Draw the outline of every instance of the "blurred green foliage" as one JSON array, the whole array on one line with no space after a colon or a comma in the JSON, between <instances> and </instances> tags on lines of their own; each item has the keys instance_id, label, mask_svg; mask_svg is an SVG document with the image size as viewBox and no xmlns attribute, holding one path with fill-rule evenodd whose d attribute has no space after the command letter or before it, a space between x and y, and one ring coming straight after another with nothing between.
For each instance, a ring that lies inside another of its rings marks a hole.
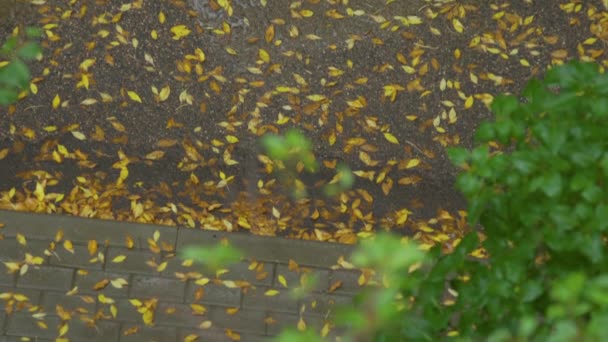
<instances>
[{"instance_id":1,"label":"blurred green foliage","mask_svg":"<svg viewBox=\"0 0 608 342\"><path fill-rule=\"evenodd\" d=\"M42 49L35 39L41 36L42 30L29 27L25 29L25 36L13 35L8 38L0 48L0 101L0 105L8 105L14 102L18 99L19 93L27 88L31 76L30 71L25 61L33 60L42 53Z\"/></svg>"},{"instance_id":2,"label":"blurred green foliage","mask_svg":"<svg viewBox=\"0 0 608 342\"><path fill-rule=\"evenodd\" d=\"M296 129L289 129L284 135L266 134L261 139L261 144L270 158L277 166L280 179L285 186L291 188L292 194L294 198L299 199L308 196L304 183L298 177L300 165L308 172L314 173L319 171L319 165L314 154L312 143L302 132ZM324 194L329 197L334 196L350 188L354 182L354 177L348 165L342 164L338 164L336 176L323 188Z\"/></svg>"},{"instance_id":3,"label":"blurred green foliage","mask_svg":"<svg viewBox=\"0 0 608 342\"><path fill-rule=\"evenodd\" d=\"M238 262L242 259L243 255L241 251L227 243L220 243L211 247L199 246L187 246L181 253L181 258L186 260L190 259L199 264L203 265L206 270L210 272L215 272L230 265Z\"/></svg>"}]
</instances>

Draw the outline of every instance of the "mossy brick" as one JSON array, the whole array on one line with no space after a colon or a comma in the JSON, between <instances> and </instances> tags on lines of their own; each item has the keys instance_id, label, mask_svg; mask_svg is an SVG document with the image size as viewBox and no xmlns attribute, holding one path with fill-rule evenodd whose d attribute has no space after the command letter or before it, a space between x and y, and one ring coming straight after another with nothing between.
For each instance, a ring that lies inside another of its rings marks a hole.
<instances>
[{"instance_id":1,"label":"mossy brick","mask_svg":"<svg viewBox=\"0 0 608 342\"><path fill-rule=\"evenodd\" d=\"M300 267L296 270L289 270L288 265L282 264L277 264L273 285L278 288L283 287L279 280L279 275L283 276L289 288L297 287L301 286L301 279L303 275L314 277L317 279L315 286L310 290L317 291L327 291L329 284L329 277L330 271L326 269L307 267Z\"/></svg>"},{"instance_id":2,"label":"mossy brick","mask_svg":"<svg viewBox=\"0 0 608 342\"><path fill-rule=\"evenodd\" d=\"M141 276L137 275L132 278L130 293L130 297L141 298L149 298L154 297L159 298L165 301L176 302L183 302L184 299L186 283L180 280L153 276Z\"/></svg>"},{"instance_id":3,"label":"mossy brick","mask_svg":"<svg viewBox=\"0 0 608 342\"><path fill-rule=\"evenodd\" d=\"M42 338L54 339L58 333L56 328L60 322L59 317L47 315L42 320L38 320L32 317L31 314L23 312L17 312L19 313L14 313L8 316L8 326L7 324L5 334L9 336L13 336L28 337L34 339L34 340ZM47 325L47 329L42 328L37 322L43 322Z\"/></svg>"},{"instance_id":4,"label":"mossy brick","mask_svg":"<svg viewBox=\"0 0 608 342\"><path fill-rule=\"evenodd\" d=\"M313 293L298 301L298 307L300 308L304 307L305 312L312 315L331 316L339 307L352 307L354 304L352 296L341 295L325 294Z\"/></svg>"},{"instance_id":5,"label":"mossy brick","mask_svg":"<svg viewBox=\"0 0 608 342\"><path fill-rule=\"evenodd\" d=\"M297 301L292 298L290 291L290 289L258 286L254 288L250 288L243 292L242 306L245 308L258 309L267 309L275 311L292 312L297 312L298 310ZM267 291L278 291L278 295L271 292L273 294L269 296Z\"/></svg>"},{"instance_id":6,"label":"mossy brick","mask_svg":"<svg viewBox=\"0 0 608 342\"><path fill-rule=\"evenodd\" d=\"M226 307L215 306L209 309L209 316L213 326L217 328L230 329L247 333L259 334L261 335L265 333L265 324L266 312L261 310L256 310L241 308L236 313L228 312Z\"/></svg>"},{"instance_id":7,"label":"mossy brick","mask_svg":"<svg viewBox=\"0 0 608 342\"><path fill-rule=\"evenodd\" d=\"M179 228L178 233L176 249L179 250L186 246L194 245L201 246L214 246L225 238L235 247L241 249L246 256L253 259L271 262L288 263L291 258L298 263L305 266L328 267L336 264L339 257L342 256L348 260L354 249L353 246L334 243L266 237L254 236L250 234L203 231L191 229L187 229Z\"/></svg>"},{"instance_id":8,"label":"mossy brick","mask_svg":"<svg viewBox=\"0 0 608 342\"><path fill-rule=\"evenodd\" d=\"M26 302L33 306L39 305L40 303L41 291L33 289L27 289L11 287L6 287L2 286L4 287L0 287L0 293L10 293L14 295L21 295L27 297L27 301Z\"/></svg>"},{"instance_id":9,"label":"mossy brick","mask_svg":"<svg viewBox=\"0 0 608 342\"><path fill-rule=\"evenodd\" d=\"M74 271L73 269L47 266L40 266L38 267L30 266L25 274L19 276L17 282L17 288L32 288L62 291L67 291L71 288Z\"/></svg>"},{"instance_id":10,"label":"mossy brick","mask_svg":"<svg viewBox=\"0 0 608 342\"><path fill-rule=\"evenodd\" d=\"M87 244L89 240L94 239L101 243L107 241L110 246L125 246L126 236L130 236L135 243L135 248L148 248L147 239L152 237L157 230L160 235L159 240L174 245L176 240L177 228L130 222L122 222L118 224L111 220L103 220L61 215L54 215L0 210L0 216L5 226L2 231L6 238L15 237L19 233L29 238L43 240L52 241L60 228L64 234L64 239L70 240L75 243Z\"/></svg>"},{"instance_id":11,"label":"mossy brick","mask_svg":"<svg viewBox=\"0 0 608 342\"><path fill-rule=\"evenodd\" d=\"M109 271L122 272L141 274L150 274L156 272L155 268L147 264L148 261L153 261L160 264L160 254L156 254L151 252L134 249L110 247L107 252L105 264L105 270ZM120 261L123 256L124 260Z\"/></svg>"},{"instance_id":12,"label":"mossy brick","mask_svg":"<svg viewBox=\"0 0 608 342\"><path fill-rule=\"evenodd\" d=\"M213 342L228 342L233 341L227 335L225 329L213 327L206 329L178 329L178 337L177 341L183 341L189 336L196 336L198 339L195 341ZM240 335L241 341L250 342L269 342L269 337L261 334L257 334L247 333L240 331L232 329L233 332Z\"/></svg>"},{"instance_id":13,"label":"mossy brick","mask_svg":"<svg viewBox=\"0 0 608 342\"><path fill-rule=\"evenodd\" d=\"M86 245L78 244L73 244L73 253L67 250L60 243L56 248L54 252L49 258L51 265L67 267L94 269L100 270L104 267L102 261L98 259L95 263L90 261L97 256L97 252L95 255L91 256Z\"/></svg>"},{"instance_id":14,"label":"mossy brick","mask_svg":"<svg viewBox=\"0 0 608 342\"><path fill-rule=\"evenodd\" d=\"M52 313L56 311L57 304L67 311L79 309L79 311L85 310L89 313L94 313L96 305L94 300L90 301L85 300L85 296L76 294L74 295L67 295L63 292L48 291L44 291L39 304L44 308L46 312ZM92 299L94 297L87 296Z\"/></svg>"},{"instance_id":15,"label":"mossy brick","mask_svg":"<svg viewBox=\"0 0 608 342\"><path fill-rule=\"evenodd\" d=\"M2 251L0 258L0 262L20 261L25 259L26 253L36 256L42 257L44 260L43 264L47 263L48 259L44 254L44 250L48 248L49 243L44 241L28 239L25 235L26 241L25 246L19 243L16 238L7 238L0 240L0 251Z\"/></svg>"},{"instance_id":16,"label":"mossy brick","mask_svg":"<svg viewBox=\"0 0 608 342\"><path fill-rule=\"evenodd\" d=\"M128 295L130 284L130 275L127 273L122 273L102 271L92 270L77 270L76 273L74 286L78 286L79 293L84 294L92 294L96 295L102 293L107 296L112 297L127 297ZM114 287L111 283L112 280L123 279L129 283L121 288ZM95 289L96 285L102 285L106 280L110 282L103 289L97 290Z\"/></svg>"},{"instance_id":17,"label":"mossy brick","mask_svg":"<svg viewBox=\"0 0 608 342\"><path fill-rule=\"evenodd\" d=\"M361 271L355 270L333 270L330 275L330 287L331 287L338 282L340 282L340 286L336 288L334 292L337 294L348 294L352 295L360 291L363 288L358 284L358 280L361 274Z\"/></svg>"},{"instance_id":18,"label":"mossy brick","mask_svg":"<svg viewBox=\"0 0 608 342\"><path fill-rule=\"evenodd\" d=\"M213 283L209 283L203 286L199 286L192 281L188 281L186 293L186 302L188 303L195 302L197 292L202 287L202 296L198 302L202 304L213 304L230 306L235 307L239 307L241 302L241 290L238 288L229 288L223 285L218 285Z\"/></svg>"},{"instance_id":19,"label":"mossy brick","mask_svg":"<svg viewBox=\"0 0 608 342\"><path fill-rule=\"evenodd\" d=\"M123 324L118 342L173 342L177 341L177 332L176 328L168 327L153 327L141 325L133 325ZM136 332L132 333L136 328Z\"/></svg>"}]
</instances>

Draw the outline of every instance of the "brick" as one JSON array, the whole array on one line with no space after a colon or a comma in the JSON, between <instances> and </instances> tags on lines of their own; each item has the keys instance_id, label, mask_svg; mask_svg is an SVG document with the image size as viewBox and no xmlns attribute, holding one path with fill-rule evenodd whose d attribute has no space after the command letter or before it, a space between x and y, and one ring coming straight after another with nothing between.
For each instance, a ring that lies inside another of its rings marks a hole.
<instances>
[{"instance_id":1,"label":"brick","mask_svg":"<svg viewBox=\"0 0 608 342\"><path fill-rule=\"evenodd\" d=\"M337 294L354 294L360 291L362 289L358 284L358 279L362 273L360 271L352 270L335 270L331 272L330 279L330 287L334 284L339 281L341 282L341 286L336 289L335 292Z\"/></svg>"},{"instance_id":2,"label":"brick","mask_svg":"<svg viewBox=\"0 0 608 342\"><path fill-rule=\"evenodd\" d=\"M270 286L272 283L275 265L274 263L268 263L260 262L258 266L253 270L249 270L250 262L241 262L225 267L229 271L219 276L223 280L239 280L246 281L256 286L260 285L265 286Z\"/></svg>"},{"instance_id":3,"label":"brick","mask_svg":"<svg viewBox=\"0 0 608 342\"><path fill-rule=\"evenodd\" d=\"M166 303L160 302L155 309L154 321L155 325L162 326L192 328L197 327L204 321L209 319L207 315L192 315L192 309L188 306L190 305L174 303ZM143 325L142 314L138 312L136 307L129 302L129 300L123 299L116 300L117 314L116 321L127 322L131 325ZM109 309L104 309L104 313L109 313Z\"/></svg>"},{"instance_id":4,"label":"brick","mask_svg":"<svg viewBox=\"0 0 608 342\"><path fill-rule=\"evenodd\" d=\"M23 295L27 297L27 303L31 304L33 306L40 304L40 301L41 291L32 289L24 289L12 287L0 287L0 293L10 293Z\"/></svg>"},{"instance_id":5,"label":"brick","mask_svg":"<svg viewBox=\"0 0 608 342\"><path fill-rule=\"evenodd\" d=\"M118 322L104 321L97 321L95 327L90 326L78 319L72 319L69 323L70 327L66 337L71 341L103 342L113 341L117 341L119 337L120 325Z\"/></svg>"},{"instance_id":6,"label":"brick","mask_svg":"<svg viewBox=\"0 0 608 342\"><path fill-rule=\"evenodd\" d=\"M316 285L310 290L317 291L327 291L329 284L329 277L330 271L325 269L314 268L304 267L299 267L298 270L290 271L287 265L283 264L278 264L276 270L273 286L278 287L284 287L278 280L279 274L284 276L289 288L296 287L300 286L301 282L301 277L305 274L316 277L317 279Z\"/></svg>"},{"instance_id":7,"label":"brick","mask_svg":"<svg viewBox=\"0 0 608 342\"><path fill-rule=\"evenodd\" d=\"M321 317L317 316L302 315L296 314L289 314L281 312L268 312L267 317L272 318L271 323L267 325L267 334L272 336L277 335L282 331L288 328L295 329L296 328L301 316L304 321L307 327L319 331L323 327L324 321Z\"/></svg>"},{"instance_id":8,"label":"brick","mask_svg":"<svg viewBox=\"0 0 608 342\"><path fill-rule=\"evenodd\" d=\"M136 307L131 304L127 299L117 299L115 305L117 308L117 315L116 320L122 322L127 322L133 324L142 324L143 322L142 318L142 314L138 312ZM104 313L109 314L110 312L107 305L103 305Z\"/></svg>"},{"instance_id":9,"label":"brick","mask_svg":"<svg viewBox=\"0 0 608 342\"><path fill-rule=\"evenodd\" d=\"M312 315L331 316L335 312L337 308L354 305L352 296L346 296L327 294L323 294L313 293L300 300L298 307L301 308L304 306L305 312Z\"/></svg>"},{"instance_id":10,"label":"brick","mask_svg":"<svg viewBox=\"0 0 608 342\"><path fill-rule=\"evenodd\" d=\"M160 255L151 252L133 249L119 248L113 247L115 248L109 248L106 257L106 271L125 272L140 274L149 274L155 272L155 268L151 267L145 262L152 260L158 263L160 262ZM121 262L113 262L114 258L118 256L126 256L125 260Z\"/></svg>"},{"instance_id":11,"label":"brick","mask_svg":"<svg viewBox=\"0 0 608 342\"><path fill-rule=\"evenodd\" d=\"M154 297L161 298L164 300L174 302L183 302L184 298L186 283L180 280L167 278L148 276L134 276L132 279L131 289L130 293L131 297L142 298L147 298Z\"/></svg>"},{"instance_id":12,"label":"brick","mask_svg":"<svg viewBox=\"0 0 608 342\"><path fill-rule=\"evenodd\" d=\"M213 327L224 329L231 329L237 331L241 331L245 333L252 333L261 335L265 333L265 324L264 320L266 317L265 311L258 310L242 309L233 314L229 314L226 310L226 307L217 306L209 308L209 315L211 322L212 320Z\"/></svg>"},{"instance_id":13,"label":"brick","mask_svg":"<svg viewBox=\"0 0 608 342\"><path fill-rule=\"evenodd\" d=\"M140 325L130 325L124 324L121 330L119 342L172 342L177 341L177 331L175 328L161 327L152 327ZM137 332L129 335L129 329L135 328L133 327L137 327Z\"/></svg>"},{"instance_id":14,"label":"brick","mask_svg":"<svg viewBox=\"0 0 608 342\"><path fill-rule=\"evenodd\" d=\"M272 278L274 270L274 263L259 263L262 265L259 273L254 270L249 270L250 262L239 262L228 266L224 268L229 272L222 273L220 277L223 280L232 280L247 281L254 285L263 285L270 286L272 282ZM191 266L182 266L181 264L183 260L179 257L168 259L168 265L164 273L168 276L173 276L177 272L183 273L196 272L203 274L209 274L205 271L204 266L196 263ZM263 275L265 272L267 276L258 278L258 274Z\"/></svg>"},{"instance_id":15,"label":"brick","mask_svg":"<svg viewBox=\"0 0 608 342\"><path fill-rule=\"evenodd\" d=\"M42 298L40 302L42 307L46 309L46 312L50 313L54 313L56 310L56 306L59 305L63 307L67 311L78 309L83 309L92 314L95 310L95 302L88 302L82 299L85 296L77 295L67 295L63 292L44 291L42 295Z\"/></svg>"},{"instance_id":16,"label":"brick","mask_svg":"<svg viewBox=\"0 0 608 342\"><path fill-rule=\"evenodd\" d=\"M195 314L190 306L186 304L168 303L161 303L158 307L156 315L156 324L161 325L177 327L194 328L198 327L203 322L209 319L208 313L210 309L210 306L202 305L208 310L203 314Z\"/></svg>"},{"instance_id":17,"label":"brick","mask_svg":"<svg viewBox=\"0 0 608 342\"><path fill-rule=\"evenodd\" d=\"M60 291L63 290L68 291L71 287L74 270L65 268L42 266L39 267L29 267L28 271L25 274L18 277L17 287L24 288L34 288L56 290Z\"/></svg>"},{"instance_id":18,"label":"brick","mask_svg":"<svg viewBox=\"0 0 608 342\"><path fill-rule=\"evenodd\" d=\"M2 255L0 257L0 262L16 261L20 261L24 259L26 253L44 258L46 264L47 258L44 254L44 250L48 247L48 242L37 240L33 240L26 236L26 245L24 246L17 242L16 238L9 238L0 240L0 251L2 251Z\"/></svg>"},{"instance_id":19,"label":"brick","mask_svg":"<svg viewBox=\"0 0 608 342\"><path fill-rule=\"evenodd\" d=\"M275 311L294 312L298 311L297 301L292 298L289 289L281 288L283 289L278 288L264 287L260 286L255 288L250 288L247 292L243 294L242 306L246 308L263 309L269 309ZM264 295L267 290L278 290L279 294L272 296Z\"/></svg>"},{"instance_id":20,"label":"brick","mask_svg":"<svg viewBox=\"0 0 608 342\"><path fill-rule=\"evenodd\" d=\"M0 286L9 286L11 287L15 285L16 278L16 274L12 273L8 273L5 267L0 266Z\"/></svg>"},{"instance_id":21,"label":"brick","mask_svg":"<svg viewBox=\"0 0 608 342\"><path fill-rule=\"evenodd\" d=\"M8 211L0 211L1 222L5 224L2 233L7 237L15 237L18 232L29 238L52 241L58 229L64 230L64 238L76 243L86 244L92 238L102 241L108 241L110 246L125 246L125 240L127 235L131 236L135 243L135 248L147 248L147 239L152 237L155 231L159 231L160 235L159 242L164 241L174 246L177 234L177 228L129 222L122 222L117 225L115 221L94 219L62 215L53 215Z\"/></svg>"},{"instance_id":22,"label":"brick","mask_svg":"<svg viewBox=\"0 0 608 342\"><path fill-rule=\"evenodd\" d=\"M176 250L179 250L185 246L193 245L212 246L216 244L225 237L233 246L241 249L248 257L269 262L288 263L289 259L294 259L297 263L308 266L327 267L336 264L339 257L343 256L348 259L354 250L353 246L333 243L312 241L286 239L274 237L264 237L243 233L231 233L204 231L180 228L178 231Z\"/></svg>"},{"instance_id":23,"label":"brick","mask_svg":"<svg viewBox=\"0 0 608 342\"><path fill-rule=\"evenodd\" d=\"M207 304L213 304L239 307L241 302L241 290L238 288L228 288L222 285L218 285L211 283L202 286L203 290L203 295L200 300L200 303ZM186 296L186 303L194 302L196 292L201 286L195 284L190 280L187 285Z\"/></svg>"},{"instance_id":24,"label":"brick","mask_svg":"<svg viewBox=\"0 0 608 342\"><path fill-rule=\"evenodd\" d=\"M92 294L96 295L100 293L113 298L116 297L127 297L128 295L130 285L130 275L125 273L121 273L90 270L78 270L76 273L74 286L78 286L79 293L86 294ZM126 280L129 284L125 285L121 288L117 288L109 284L103 290L94 290L95 285L106 279L110 281L119 278Z\"/></svg>"},{"instance_id":25,"label":"brick","mask_svg":"<svg viewBox=\"0 0 608 342\"><path fill-rule=\"evenodd\" d=\"M100 259L96 263L91 263L90 260L97 256L97 252L93 257L89 254L87 245L73 244L74 254L64 248L60 244L49 258L51 266L52 265L79 268L93 269L102 270L103 264Z\"/></svg>"},{"instance_id":26,"label":"brick","mask_svg":"<svg viewBox=\"0 0 608 342\"><path fill-rule=\"evenodd\" d=\"M177 341L184 341L185 338L190 335L194 335L199 338L195 341L214 342L228 342L232 341L226 334L225 329L215 328L217 327L212 327L208 329L178 329L178 337ZM245 333L241 331L233 331L240 335L242 341L251 342L268 342L268 336L264 336L259 334Z\"/></svg>"},{"instance_id":27,"label":"brick","mask_svg":"<svg viewBox=\"0 0 608 342\"><path fill-rule=\"evenodd\" d=\"M35 342L53 342L56 340L54 339L38 338L34 339L30 339L26 336L3 336L5 337L0 336L0 341L3 342L23 342L28 341Z\"/></svg>"},{"instance_id":28,"label":"brick","mask_svg":"<svg viewBox=\"0 0 608 342\"><path fill-rule=\"evenodd\" d=\"M37 324L37 320L32 317L31 314L20 312L9 315L8 320L8 325L5 333L6 335L19 336L34 338L45 338L54 339L57 335L57 326L60 322L57 316L46 316L43 320L47 325L49 329L43 329Z\"/></svg>"}]
</instances>

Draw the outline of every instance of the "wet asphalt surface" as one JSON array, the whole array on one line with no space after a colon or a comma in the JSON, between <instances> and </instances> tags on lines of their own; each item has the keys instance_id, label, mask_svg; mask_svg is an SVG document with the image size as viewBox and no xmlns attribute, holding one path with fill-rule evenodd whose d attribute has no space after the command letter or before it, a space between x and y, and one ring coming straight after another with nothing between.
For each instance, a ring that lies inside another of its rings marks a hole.
<instances>
[{"instance_id":1,"label":"wet asphalt surface","mask_svg":"<svg viewBox=\"0 0 608 342\"><path fill-rule=\"evenodd\" d=\"M573 4L539 1L500 2L466 1L311 1L231 1L231 10L208 1L136 1L125 4L105 0L68 2L49 0L23 6L0 26L0 39L9 34L17 24L44 26L43 59L30 65L34 76L29 94L12 107L0 108L0 208L196 227L352 243L362 234L382 230L412 235L425 242L449 242L462 234L465 202L453 185L458 171L449 161L445 149L454 146L472 147L474 128L491 114L488 105L492 97L504 92L518 92L529 78L539 76L548 66L578 57L603 61L604 34L600 0ZM313 141L315 153L322 166L318 174L300 176L309 189L309 198L295 201L265 158L257 139L269 132L280 133L291 127L300 128ZM319 188L333 178L337 162L346 162L357 175L353 189L333 198L324 197Z\"/></svg>"}]
</instances>

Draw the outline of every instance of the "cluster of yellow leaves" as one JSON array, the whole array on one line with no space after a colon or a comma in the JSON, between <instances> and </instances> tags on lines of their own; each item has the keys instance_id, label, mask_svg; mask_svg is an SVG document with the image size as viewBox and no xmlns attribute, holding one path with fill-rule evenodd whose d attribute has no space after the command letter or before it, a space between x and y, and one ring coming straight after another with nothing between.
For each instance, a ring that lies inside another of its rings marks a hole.
<instances>
[{"instance_id":1,"label":"cluster of yellow leaves","mask_svg":"<svg viewBox=\"0 0 608 342\"><path fill-rule=\"evenodd\" d=\"M136 307L138 312L143 315L142 316L143 323L149 326L155 325L154 324L155 311L158 303L158 298L154 298L142 301L137 299L130 299L129 302L135 307Z\"/></svg>"}]
</instances>

